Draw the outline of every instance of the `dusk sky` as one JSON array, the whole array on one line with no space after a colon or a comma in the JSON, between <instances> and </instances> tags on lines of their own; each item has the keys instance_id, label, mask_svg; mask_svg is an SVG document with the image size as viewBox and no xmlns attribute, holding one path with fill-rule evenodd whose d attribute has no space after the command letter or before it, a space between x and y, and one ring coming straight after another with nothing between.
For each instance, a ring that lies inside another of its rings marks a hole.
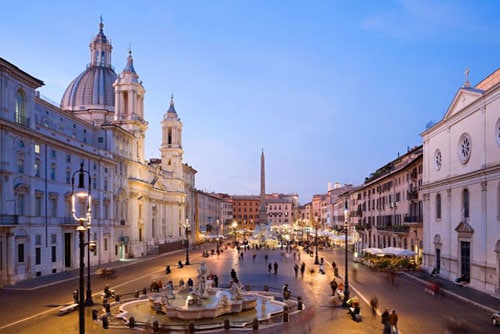
<instances>
[{"instance_id":1,"label":"dusk sky","mask_svg":"<svg viewBox=\"0 0 500 334\"><path fill-rule=\"evenodd\" d=\"M441 120L459 87L463 85L465 68L470 68L469 80L473 86L500 67L500 1L439 1L417 0L315 1L239 0L75 1L59 1L23 1L22 6L16 1L2 1L0 27L0 56L46 83L40 93L59 103L66 88L90 63L89 42L97 34L101 14L104 22L104 32L113 45L112 62L118 74L125 68L129 47L132 51L135 68L146 90L145 117L149 124L146 140L146 158L160 157L161 131L160 121L168 108L170 97L174 93L175 108L183 124L184 162L196 169L196 189L233 194L260 194L260 153L264 150L266 161L266 193L298 193L301 205L311 200L313 194L326 193L328 181L359 185L375 170L415 146L422 144L420 134L429 122Z\"/></svg>"}]
</instances>

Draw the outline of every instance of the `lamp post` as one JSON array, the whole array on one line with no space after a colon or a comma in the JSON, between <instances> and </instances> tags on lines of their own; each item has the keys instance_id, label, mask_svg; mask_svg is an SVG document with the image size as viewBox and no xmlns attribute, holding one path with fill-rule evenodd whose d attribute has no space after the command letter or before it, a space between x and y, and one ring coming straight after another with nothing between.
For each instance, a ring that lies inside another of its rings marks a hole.
<instances>
[{"instance_id":1,"label":"lamp post","mask_svg":"<svg viewBox=\"0 0 500 334\"><path fill-rule=\"evenodd\" d=\"M232 224L234 239L234 244L236 247L236 229L238 225L239 224L235 221L234 220Z\"/></svg>"},{"instance_id":2,"label":"lamp post","mask_svg":"<svg viewBox=\"0 0 500 334\"><path fill-rule=\"evenodd\" d=\"M79 246L80 250L79 259L79 299L79 334L85 334L85 318L84 307L86 303L83 292L84 288L84 251L85 245L90 245L90 237L87 243L85 243L85 230L90 231L91 219L91 178L89 172L83 169L83 163L82 163L79 170L74 172L72 176L72 216L78 223L77 230L79 234ZM90 284L90 273L89 271L87 296L92 303ZM81 205L81 212L82 216L77 216L77 200ZM84 181L86 173L88 177L88 187L86 190ZM75 176L78 172L78 184L75 190Z\"/></svg>"},{"instance_id":3,"label":"lamp post","mask_svg":"<svg viewBox=\"0 0 500 334\"><path fill-rule=\"evenodd\" d=\"M217 218L216 224L217 228L216 245L216 252L218 256L220 252L219 245L219 234L220 236L219 229L219 221Z\"/></svg>"},{"instance_id":4,"label":"lamp post","mask_svg":"<svg viewBox=\"0 0 500 334\"><path fill-rule=\"evenodd\" d=\"M190 265L189 256L189 235L190 229L189 231L190 226L188 217L187 219L186 217L184 225L183 223L182 226L183 227L185 231L186 243L186 256L185 265Z\"/></svg>"},{"instance_id":5,"label":"lamp post","mask_svg":"<svg viewBox=\"0 0 500 334\"><path fill-rule=\"evenodd\" d=\"M343 302L345 306L346 305L348 300L349 300L349 291L348 270L348 241L349 219L349 212L346 208L344 211L345 221L344 228L345 226L345 272L344 293L344 298Z\"/></svg>"},{"instance_id":6,"label":"lamp post","mask_svg":"<svg viewBox=\"0 0 500 334\"><path fill-rule=\"evenodd\" d=\"M318 256L318 219L316 216L316 221L315 242L315 260L314 264L317 265L319 265L320 264Z\"/></svg>"}]
</instances>

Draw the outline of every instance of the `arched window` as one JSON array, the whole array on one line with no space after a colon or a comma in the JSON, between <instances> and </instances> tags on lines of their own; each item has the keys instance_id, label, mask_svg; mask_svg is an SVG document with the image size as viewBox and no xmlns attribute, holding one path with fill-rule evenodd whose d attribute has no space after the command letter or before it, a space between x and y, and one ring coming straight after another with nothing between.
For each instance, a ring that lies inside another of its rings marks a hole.
<instances>
[{"instance_id":1,"label":"arched window","mask_svg":"<svg viewBox=\"0 0 500 334\"><path fill-rule=\"evenodd\" d=\"M41 175L41 161L38 159L36 159L34 165L34 176L36 177L40 177Z\"/></svg>"},{"instance_id":2,"label":"arched window","mask_svg":"<svg viewBox=\"0 0 500 334\"><path fill-rule=\"evenodd\" d=\"M442 212L441 203L441 195L438 193L436 196L436 204L435 202L436 208L436 219L441 219L441 210Z\"/></svg>"},{"instance_id":3,"label":"arched window","mask_svg":"<svg viewBox=\"0 0 500 334\"><path fill-rule=\"evenodd\" d=\"M24 92L20 89L16 91L15 102L15 120L17 123L26 124L26 100Z\"/></svg>"},{"instance_id":4,"label":"arched window","mask_svg":"<svg viewBox=\"0 0 500 334\"><path fill-rule=\"evenodd\" d=\"M463 217L464 219L468 219L469 217L469 205L470 201L468 188L463 190L462 199L462 203Z\"/></svg>"}]
</instances>

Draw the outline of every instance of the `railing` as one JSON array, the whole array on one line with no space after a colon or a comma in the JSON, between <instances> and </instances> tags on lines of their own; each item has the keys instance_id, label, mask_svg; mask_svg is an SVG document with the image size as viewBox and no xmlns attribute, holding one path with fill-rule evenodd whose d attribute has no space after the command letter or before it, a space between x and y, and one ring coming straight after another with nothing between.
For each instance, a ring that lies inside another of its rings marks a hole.
<instances>
[{"instance_id":1,"label":"railing","mask_svg":"<svg viewBox=\"0 0 500 334\"><path fill-rule=\"evenodd\" d=\"M409 231L409 226L401 225L391 225L387 226L377 226L377 230L382 231L389 231L403 233L408 233Z\"/></svg>"},{"instance_id":2,"label":"railing","mask_svg":"<svg viewBox=\"0 0 500 334\"><path fill-rule=\"evenodd\" d=\"M17 215L0 215L0 226L17 225L19 225L19 216Z\"/></svg>"},{"instance_id":3,"label":"railing","mask_svg":"<svg viewBox=\"0 0 500 334\"><path fill-rule=\"evenodd\" d=\"M404 222L407 223L422 223L423 221L423 220L422 216L412 216L406 215L404 218Z\"/></svg>"}]
</instances>

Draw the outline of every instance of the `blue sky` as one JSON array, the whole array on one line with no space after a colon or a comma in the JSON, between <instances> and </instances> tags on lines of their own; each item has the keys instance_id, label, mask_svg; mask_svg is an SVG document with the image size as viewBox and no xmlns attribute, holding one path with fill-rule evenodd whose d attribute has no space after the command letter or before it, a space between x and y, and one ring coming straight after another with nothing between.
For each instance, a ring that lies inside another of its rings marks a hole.
<instances>
[{"instance_id":1,"label":"blue sky","mask_svg":"<svg viewBox=\"0 0 500 334\"><path fill-rule=\"evenodd\" d=\"M301 204L310 201L313 194L326 192L328 181L358 185L371 173L407 150L422 143L420 135L429 121L440 121L457 90L464 82L464 71L469 66L471 83L475 85L500 66L500 1L388 1L381 0L347 1L244 0L208 1L161 0L151 1L24 1L22 10L14 1L2 3L3 16L0 22L0 56L45 82L40 93L58 102L66 87L89 63L89 42L98 32L99 16L103 16L105 33L113 45L112 62L118 74L125 67L128 48L132 49L135 68L146 89L145 116L149 123L146 157L158 157L161 138L160 122L173 92L177 111L183 123L184 161L197 170L196 187L201 190L239 194L258 194L260 187L260 152L264 149L266 160L266 191L299 194Z\"/></svg>"}]
</instances>

